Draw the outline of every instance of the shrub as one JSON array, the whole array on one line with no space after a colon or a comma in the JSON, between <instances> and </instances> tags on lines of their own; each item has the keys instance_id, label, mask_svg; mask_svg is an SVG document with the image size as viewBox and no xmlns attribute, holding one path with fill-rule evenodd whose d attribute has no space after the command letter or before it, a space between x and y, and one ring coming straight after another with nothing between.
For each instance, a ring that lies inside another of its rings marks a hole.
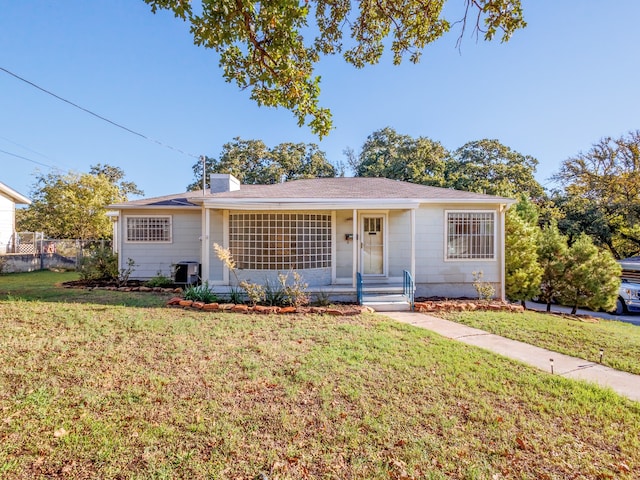
<instances>
[{"instance_id":1,"label":"shrub","mask_svg":"<svg viewBox=\"0 0 640 480\"><path fill-rule=\"evenodd\" d=\"M483 271L474 271L472 273L474 280L473 285L476 290L479 299L487 301L491 300L495 295L495 288L491 283L483 281Z\"/></svg>"},{"instance_id":2,"label":"shrub","mask_svg":"<svg viewBox=\"0 0 640 480\"><path fill-rule=\"evenodd\" d=\"M164 275L159 271L158 271L155 276L146 282L145 281L145 285L149 287L160 287L164 288L171 287L175 284L171 278Z\"/></svg>"},{"instance_id":3,"label":"shrub","mask_svg":"<svg viewBox=\"0 0 640 480\"><path fill-rule=\"evenodd\" d=\"M205 303L213 303L218 301L217 295L213 291L209 286L208 282L206 280L203 284L195 286L190 286L186 288L183 295L184 299L188 300L204 302Z\"/></svg>"},{"instance_id":4,"label":"shrub","mask_svg":"<svg viewBox=\"0 0 640 480\"><path fill-rule=\"evenodd\" d=\"M79 271L81 279L86 280L118 280L119 276L118 267L118 257L109 247L101 246L97 246L88 250L81 260L79 266Z\"/></svg>"}]
</instances>

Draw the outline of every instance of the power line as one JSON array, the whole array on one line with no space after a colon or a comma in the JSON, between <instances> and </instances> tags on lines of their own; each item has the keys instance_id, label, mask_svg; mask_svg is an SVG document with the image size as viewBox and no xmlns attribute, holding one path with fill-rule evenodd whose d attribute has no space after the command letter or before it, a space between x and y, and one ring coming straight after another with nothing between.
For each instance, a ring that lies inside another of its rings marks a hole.
<instances>
[{"instance_id":1,"label":"power line","mask_svg":"<svg viewBox=\"0 0 640 480\"><path fill-rule=\"evenodd\" d=\"M26 157L13 153L0 149L0 153L2 153L21 159L37 164L41 166L56 170L60 170L58 167L42 163Z\"/></svg>"},{"instance_id":2,"label":"power line","mask_svg":"<svg viewBox=\"0 0 640 480\"><path fill-rule=\"evenodd\" d=\"M199 159L199 156L191 154L180 149L169 145L152 138L128 128L79 105L64 98L18 75L0 66L0 70L1 70L19 80L55 98L87 113L93 116L127 132L164 147L175 151L187 156L194 158Z\"/></svg>"}]
</instances>

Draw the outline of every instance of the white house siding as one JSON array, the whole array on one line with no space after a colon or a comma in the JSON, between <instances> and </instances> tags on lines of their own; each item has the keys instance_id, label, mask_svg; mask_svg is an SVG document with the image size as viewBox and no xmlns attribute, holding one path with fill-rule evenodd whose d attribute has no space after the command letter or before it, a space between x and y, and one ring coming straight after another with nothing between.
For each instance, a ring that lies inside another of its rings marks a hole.
<instances>
[{"instance_id":1,"label":"white house siding","mask_svg":"<svg viewBox=\"0 0 640 480\"><path fill-rule=\"evenodd\" d=\"M0 193L0 254L6 253L8 245L10 244L14 232L15 224L15 205L13 201Z\"/></svg>"},{"instance_id":2,"label":"white house siding","mask_svg":"<svg viewBox=\"0 0 640 480\"><path fill-rule=\"evenodd\" d=\"M495 205L471 205L465 208L455 207L448 205L423 205L416 211L416 269L415 273L416 291L416 296L439 296L452 298L461 297L476 297L477 293L472 284L474 271L483 271L483 281L493 283L496 289L496 295L500 294L501 287L500 283L501 253L500 233L503 229L500 212ZM454 210L467 211L477 210L496 211L496 243L495 260L445 260L445 212Z\"/></svg>"},{"instance_id":3,"label":"white house siding","mask_svg":"<svg viewBox=\"0 0 640 480\"><path fill-rule=\"evenodd\" d=\"M390 210L388 216L387 242L388 262L388 277L393 278L398 278L403 276L403 270L410 270L411 264L411 215L409 210L400 210L402 211Z\"/></svg>"},{"instance_id":4,"label":"white house siding","mask_svg":"<svg viewBox=\"0 0 640 480\"><path fill-rule=\"evenodd\" d=\"M208 278L210 282L216 284L222 283L224 279L224 265L218 258L212 246L216 243L221 246L225 246L224 229L224 220L225 216L223 210L211 210L210 217L209 244L210 251L209 254L210 263L209 268L208 277L207 277L203 271L203 278Z\"/></svg>"},{"instance_id":5,"label":"white house siding","mask_svg":"<svg viewBox=\"0 0 640 480\"><path fill-rule=\"evenodd\" d=\"M336 265L336 283L346 283L351 284L353 275L353 243L357 233L353 231L353 210L338 210L336 213L336 223L335 227L336 233L335 237L336 239L335 259L333 259ZM351 239L347 240L345 235L354 235Z\"/></svg>"},{"instance_id":6,"label":"white house siding","mask_svg":"<svg viewBox=\"0 0 640 480\"><path fill-rule=\"evenodd\" d=\"M200 237L201 233L201 212L197 210L184 211L174 210L128 210L122 213L120 231L123 237L121 241L119 257L121 268L126 268L127 258L134 259L135 265L131 278L138 279L149 279L160 273L166 276L172 275L172 266L181 261L196 261L200 263L201 251ZM136 243L130 243L126 241L126 217L131 215L144 216L172 216L172 241L168 243L156 243L152 242Z\"/></svg>"}]
</instances>

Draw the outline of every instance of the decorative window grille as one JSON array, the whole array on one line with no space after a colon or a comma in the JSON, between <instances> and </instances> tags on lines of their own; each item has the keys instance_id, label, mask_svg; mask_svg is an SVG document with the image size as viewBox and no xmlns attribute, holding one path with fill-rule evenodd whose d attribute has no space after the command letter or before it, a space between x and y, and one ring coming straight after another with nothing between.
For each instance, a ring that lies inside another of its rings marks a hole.
<instances>
[{"instance_id":1,"label":"decorative window grille","mask_svg":"<svg viewBox=\"0 0 640 480\"><path fill-rule=\"evenodd\" d=\"M495 212L447 212L447 245L446 258L455 260L460 259L495 259Z\"/></svg>"},{"instance_id":2,"label":"decorative window grille","mask_svg":"<svg viewBox=\"0 0 640 480\"><path fill-rule=\"evenodd\" d=\"M277 213L239 213L229 215L230 234L229 239L231 252L239 269L276 270L323 268L331 266L331 240L332 236L331 215L325 214Z\"/></svg>"},{"instance_id":3,"label":"decorative window grille","mask_svg":"<svg viewBox=\"0 0 640 480\"><path fill-rule=\"evenodd\" d=\"M172 222L170 216L128 216L126 219L126 242L159 243L170 243L172 240Z\"/></svg>"}]
</instances>

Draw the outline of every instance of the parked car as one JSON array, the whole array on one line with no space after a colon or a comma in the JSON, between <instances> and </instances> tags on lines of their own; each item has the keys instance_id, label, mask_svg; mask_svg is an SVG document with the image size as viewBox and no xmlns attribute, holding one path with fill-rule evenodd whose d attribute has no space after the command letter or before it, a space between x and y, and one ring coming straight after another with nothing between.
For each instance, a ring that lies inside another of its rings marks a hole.
<instances>
[{"instance_id":1,"label":"parked car","mask_svg":"<svg viewBox=\"0 0 640 480\"><path fill-rule=\"evenodd\" d=\"M640 312L640 284L630 282L627 280L623 279L619 291L619 296L617 302L615 311L611 313L618 315L620 315L631 312Z\"/></svg>"}]
</instances>

